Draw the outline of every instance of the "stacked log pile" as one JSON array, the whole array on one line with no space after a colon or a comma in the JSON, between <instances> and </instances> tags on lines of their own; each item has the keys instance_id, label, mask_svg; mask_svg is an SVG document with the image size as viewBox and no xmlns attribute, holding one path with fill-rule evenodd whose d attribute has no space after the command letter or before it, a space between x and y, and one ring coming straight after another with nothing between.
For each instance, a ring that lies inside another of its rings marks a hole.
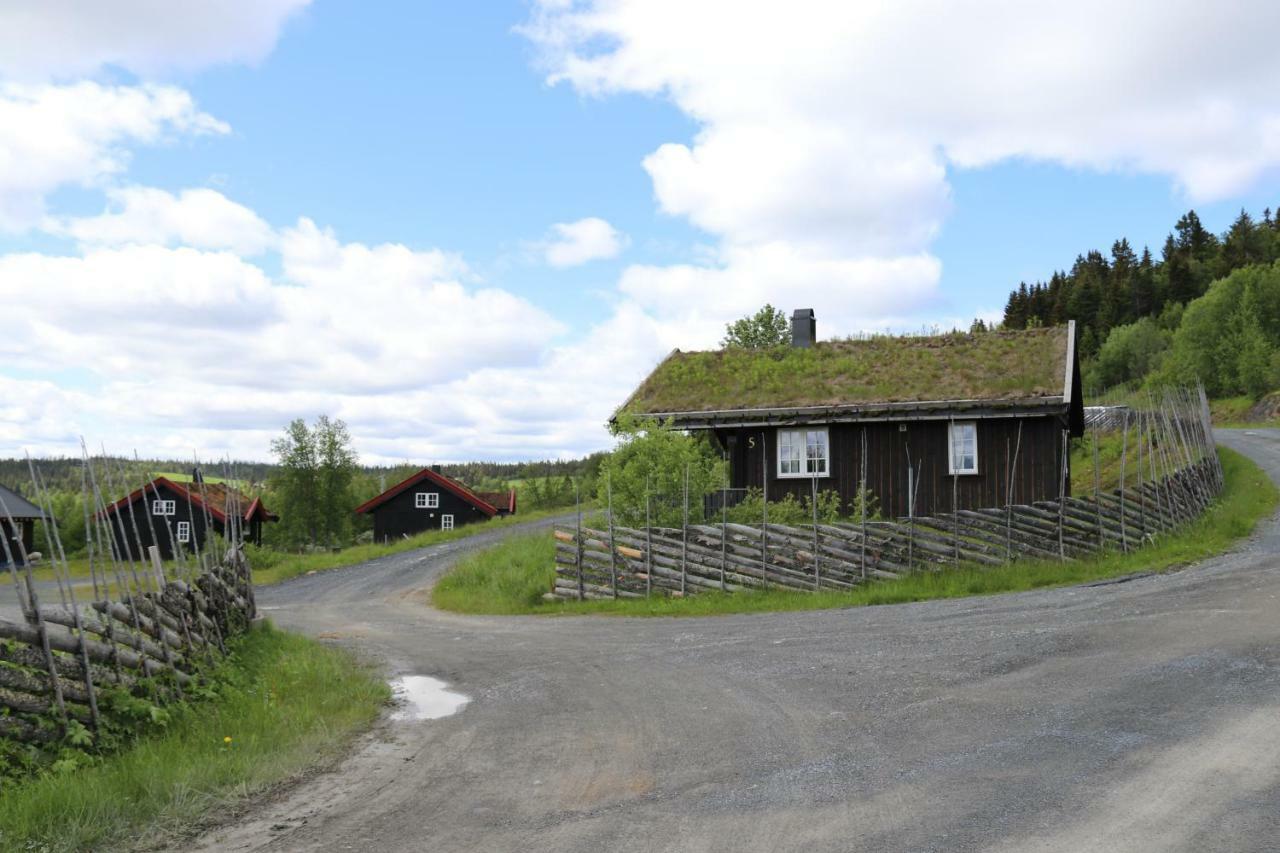
<instances>
[{"instance_id":1,"label":"stacked log pile","mask_svg":"<svg viewBox=\"0 0 1280 853\"><path fill-rule=\"evenodd\" d=\"M1121 472L1137 469L1137 477L1105 491L1096 486L1093 495L1067 497L1065 483L1058 500L975 509L898 520L804 524L689 524L681 528L638 529L609 525L604 530L581 525L555 528L556 574L550 596L566 600L629 598L657 595L683 596L705 591L735 592L748 589L847 590L873 579L894 579L906 573L968 565L1002 565L1022 558L1072 560L1108 551L1127 552L1196 520L1223 490L1223 472L1213 444L1207 401L1201 389L1168 392L1146 409L1125 410Z\"/></svg>"}]
</instances>

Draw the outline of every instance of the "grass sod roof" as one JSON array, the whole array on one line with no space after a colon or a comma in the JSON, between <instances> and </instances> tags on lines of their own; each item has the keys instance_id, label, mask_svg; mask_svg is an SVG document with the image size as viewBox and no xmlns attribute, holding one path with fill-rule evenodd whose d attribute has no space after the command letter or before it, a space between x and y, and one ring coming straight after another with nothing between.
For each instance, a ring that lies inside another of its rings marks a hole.
<instances>
[{"instance_id":1,"label":"grass sod roof","mask_svg":"<svg viewBox=\"0 0 1280 853\"><path fill-rule=\"evenodd\" d=\"M1069 332L1066 326L1027 330L898 337L888 336L818 342L808 350L788 347L768 350L730 349L706 352L671 352L618 410L618 414L645 416L769 409L872 406L947 401L989 401L995 403L1044 399L1046 403L1062 400L1069 352Z\"/></svg>"}]
</instances>

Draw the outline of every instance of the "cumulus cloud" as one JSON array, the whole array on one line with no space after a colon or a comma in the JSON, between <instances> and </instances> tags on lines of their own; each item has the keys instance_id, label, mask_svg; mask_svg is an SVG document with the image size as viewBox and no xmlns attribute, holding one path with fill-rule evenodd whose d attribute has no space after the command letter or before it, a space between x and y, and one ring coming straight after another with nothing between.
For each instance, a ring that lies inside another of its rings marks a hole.
<instances>
[{"instance_id":1,"label":"cumulus cloud","mask_svg":"<svg viewBox=\"0 0 1280 853\"><path fill-rule=\"evenodd\" d=\"M1053 7L1040 4L904 2L891 4L801 1L785 8L720 0L693 4L670 0L542 0L523 31L538 47L550 80L594 96L632 92L667 98L699 126L694 138L663 143L644 160L660 209L689 221L718 239L719 254L712 265L628 269L621 286L635 298L658 293L695 315L720 302L738 304L768 292L776 305L810 305L851 332L905 317L939 300L939 266L927 253L951 205L946 171L1023 158L1098 170L1140 171L1168 176L1193 202L1237 194L1280 164L1280 59L1270 42L1280 25L1280 6L1261 0L1234 4L1230 12L1191 4L1083 2Z\"/></svg>"},{"instance_id":2,"label":"cumulus cloud","mask_svg":"<svg viewBox=\"0 0 1280 853\"><path fill-rule=\"evenodd\" d=\"M205 188L187 189L176 194L150 187L125 187L107 190L108 208L101 215L54 220L46 225L47 230L69 236L84 244L105 246L134 244L183 245L203 249L228 249L240 255L255 256L271 247L275 240L273 229L252 210L227 198L215 190Z\"/></svg>"},{"instance_id":3,"label":"cumulus cloud","mask_svg":"<svg viewBox=\"0 0 1280 853\"><path fill-rule=\"evenodd\" d=\"M277 276L231 251L151 244L91 245L74 255L58 256L30 252L0 255L0 302L11 306L0 346L0 362L32 374L87 373L100 391L90 399L35 383L26 389L59 412L76 411L68 423L92 434L94 423L107 423L115 437L170 427L187 441L200 431L232 431L239 455L263 456L267 444L258 439L299 414L327 412L349 417L354 425L376 425L373 414L392 410L405 433L434 434L434 423L477 429L495 401L455 399L456 388L476 373L538 370L563 326L520 296L477 282L460 256L437 250L415 250L403 245L346 243L306 218L279 233ZM45 420L10 405L0 416L0 437L16 432L15 421L28 420L20 431L33 436Z\"/></svg>"},{"instance_id":4,"label":"cumulus cloud","mask_svg":"<svg viewBox=\"0 0 1280 853\"><path fill-rule=\"evenodd\" d=\"M711 132L692 147L693 163L732 198L734 178L769 199L778 173L850 176L864 163L859 182L909 188L929 174L942 181L941 165L978 166L1017 156L1102 169L1133 169L1170 175L1195 199L1217 198L1237 191L1280 162L1280 60L1269 47L1280 24L1280 7L1264 0L1235 3L1229 13L1191 4L1085 2L1053 7L1038 4L903 2L889 5L810 1L788 5L787 12L723 0L690 5L671 0L616 0L594 3L566 3L542 2L527 32L541 45L554 76L590 93L633 91L664 94ZM795 198L761 205L773 214L799 210ZM734 145L717 145L722 133L741 134ZM670 192L658 187L663 204L673 203ZM762 213L745 212L748 228ZM837 220L851 208L832 207Z\"/></svg>"},{"instance_id":5,"label":"cumulus cloud","mask_svg":"<svg viewBox=\"0 0 1280 853\"><path fill-rule=\"evenodd\" d=\"M590 217L567 223L558 223L552 226L553 237L540 245L547 264L557 268L578 266L594 260L616 257L627 246L627 238L606 221L596 217Z\"/></svg>"},{"instance_id":6,"label":"cumulus cloud","mask_svg":"<svg viewBox=\"0 0 1280 853\"><path fill-rule=\"evenodd\" d=\"M77 0L43 0L35 3L7 3L0 6L0 76L25 79L87 75L105 66L118 66L147 77L166 70L192 70L219 63L259 61L272 49L286 20L309 4L310 0L222 0L212 3L181 3L150 0L115 0L111 2L81 2Z\"/></svg>"},{"instance_id":7,"label":"cumulus cloud","mask_svg":"<svg viewBox=\"0 0 1280 853\"><path fill-rule=\"evenodd\" d=\"M21 230L37 224L45 217L45 196L63 185L98 186L127 168L130 145L159 143L180 136L228 133L228 125L199 110L188 92L169 86L108 86L88 81L67 86L0 84L0 230Z\"/></svg>"}]
</instances>

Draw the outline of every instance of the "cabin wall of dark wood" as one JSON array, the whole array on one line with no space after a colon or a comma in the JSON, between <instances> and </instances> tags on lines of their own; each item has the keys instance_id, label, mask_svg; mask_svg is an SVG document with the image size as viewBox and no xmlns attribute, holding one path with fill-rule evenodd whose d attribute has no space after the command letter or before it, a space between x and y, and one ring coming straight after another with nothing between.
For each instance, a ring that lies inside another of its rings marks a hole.
<instances>
[{"instance_id":1,"label":"cabin wall of dark wood","mask_svg":"<svg viewBox=\"0 0 1280 853\"><path fill-rule=\"evenodd\" d=\"M877 498L883 515L897 517L908 515L908 457L918 471L919 485L914 511L917 516L953 510L953 478L948 472L948 421L913 421L829 425L830 476L818 478L818 490L836 489L847 506L856 495L860 478L862 436L865 429L867 452L867 485ZM992 418L977 420L978 473L955 476L956 502L962 509L1005 505L1013 451L1018 447L1013 483L1013 502L1021 503L1058 498L1062 472L1062 419L1052 416L1012 418ZM788 493L807 497L812 490L810 478L779 478L776 465L777 429L717 430L717 437L730 455L731 481L733 488L761 488L767 470L769 500L781 499ZM1018 438L1019 422L1022 426L1020 448Z\"/></svg>"},{"instance_id":2,"label":"cabin wall of dark wood","mask_svg":"<svg viewBox=\"0 0 1280 853\"><path fill-rule=\"evenodd\" d=\"M381 541L441 528L442 516L446 514L453 515L455 527L488 519L486 514L452 493L428 481L417 484L402 492L373 510L375 541ZM415 508L415 495L420 492L439 494L439 508Z\"/></svg>"},{"instance_id":3,"label":"cabin wall of dark wood","mask_svg":"<svg viewBox=\"0 0 1280 853\"><path fill-rule=\"evenodd\" d=\"M162 559L169 560L175 557L173 545L176 541L179 521L190 521L194 542L180 544L185 554L192 554L197 547L202 551L209 537L204 512L199 505L190 504L185 497L160 484L158 488L160 499L175 501L175 514L170 516L152 516L151 511L156 495L148 485L144 497L137 498L132 505L132 514L127 504L105 518L116 541L117 555L123 559L141 560L146 558L147 550L152 544L157 545ZM213 531L220 536L224 531L224 524L211 516ZM134 535L134 522L137 526L137 540ZM139 552L138 539L142 546Z\"/></svg>"}]
</instances>

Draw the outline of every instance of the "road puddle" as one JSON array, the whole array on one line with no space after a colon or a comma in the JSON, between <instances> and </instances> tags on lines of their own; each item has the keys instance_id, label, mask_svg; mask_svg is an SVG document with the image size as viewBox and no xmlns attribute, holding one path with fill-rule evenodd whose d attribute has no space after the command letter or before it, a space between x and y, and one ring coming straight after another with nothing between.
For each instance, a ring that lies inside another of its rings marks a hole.
<instances>
[{"instance_id":1,"label":"road puddle","mask_svg":"<svg viewBox=\"0 0 1280 853\"><path fill-rule=\"evenodd\" d=\"M402 706L391 715L391 720L404 721L435 719L451 715L462 709L471 700L467 696L450 690L445 682L429 676L403 676L391 681L394 697Z\"/></svg>"}]
</instances>

